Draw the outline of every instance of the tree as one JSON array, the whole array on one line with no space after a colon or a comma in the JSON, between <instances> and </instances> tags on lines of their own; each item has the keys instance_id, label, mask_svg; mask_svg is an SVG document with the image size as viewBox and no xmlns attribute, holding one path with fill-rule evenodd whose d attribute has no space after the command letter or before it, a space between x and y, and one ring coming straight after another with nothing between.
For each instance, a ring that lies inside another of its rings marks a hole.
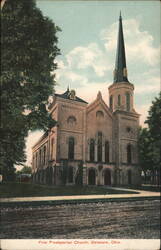
<instances>
[{"instance_id":1,"label":"tree","mask_svg":"<svg viewBox=\"0 0 161 250\"><path fill-rule=\"evenodd\" d=\"M161 135L160 137L161 133L161 91L159 94L159 97L156 97L154 101L152 102L152 106L150 107L149 114L147 118L146 123L148 124L150 131L151 134L156 141L160 143L161 141Z\"/></svg>"},{"instance_id":2,"label":"tree","mask_svg":"<svg viewBox=\"0 0 161 250\"><path fill-rule=\"evenodd\" d=\"M8 137L7 138L6 134L2 134L1 137L2 142L1 145L1 160L0 171L3 176L3 179L9 181L14 181L15 179L15 170L14 165L15 161L17 163L23 164L26 160L25 151L25 146L24 133L21 132L23 131L19 131L19 134L18 132L13 134L14 133L8 133Z\"/></svg>"},{"instance_id":3,"label":"tree","mask_svg":"<svg viewBox=\"0 0 161 250\"><path fill-rule=\"evenodd\" d=\"M152 138L151 138L149 130L146 128L140 128L139 135L138 148L139 146L139 161L141 168L144 173L145 179L145 183L147 180L147 175L148 171L151 171L153 167L153 157L152 146L151 141L152 143Z\"/></svg>"},{"instance_id":4,"label":"tree","mask_svg":"<svg viewBox=\"0 0 161 250\"><path fill-rule=\"evenodd\" d=\"M32 172L32 168L26 165L24 165L24 167L20 170L16 171L15 175L13 176L15 176L14 180L18 180L22 181L22 176L24 176L24 178L29 178L25 176L30 175L31 177Z\"/></svg>"},{"instance_id":5,"label":"tree","mask_svg":"<svg viewBox=\"0 0 161 250\"><path fill-rule=\"evenodd\" d=\"M56 63L54 62L55 58L60 52L57 46L58 40L56 34L60 29L48 18L43 16L40 10L37 8L34 0L7 0L4 5L1 14L1 24L2 28L1 37L1 56L2 60L1 75L1 132L2 137L1 154L1 168L3 173L9 165L8 161L13 168L14 164L20 164L25 162L25 138L27 135L29 130L40 129L48 130L55 125L55 124L47 110L48 101L48 97L53 94L53 87L55 83L55 76L54 71L57 67Z\"/></svg>"},{"instance_id":6,"label":"tree","mask_svg":"<svg viewBox=\"0 0 161 250\"><path fill-rule=\"evenodd\" d=\"M32 171L31 167L24 165L24 167L19 171L16 173L23 174L31 174L32 172Z\"/></svg>"},{"instance_id":7,"label":"tree","mask_svg":"<svg viewBox=\"0 0 161 250\"><path fill-rule=\"evenodd\" d=\"M157 96L153 102L152 101L152 105L150 108L148 117L146 121L149 127L149 131L152 138L152 144L153 152L155 152L154 159L154 168L158 175L158 179L160 179L159 176L160 178L161 160L161 93L160 91L158 98Z\"/></svg>"},{"instance_id":8,"label":"tree","mask_svg":"<svg viewBox=\"0 0 161 250\"><path fill-rule=\"evenodd\" d=\"M140 130L139 143L139 152L140 164L144 173L146 179L147 172L149 171L151 174L152 179L152 183L156 184L157 182L159 185L161 162L161 111L161 94L160 92L159 97L156 97L154 101L153 101L149 111L149 115L145 123L146 123L148 124L148 128L144 128Z\"/></svg>"}]
</instances>

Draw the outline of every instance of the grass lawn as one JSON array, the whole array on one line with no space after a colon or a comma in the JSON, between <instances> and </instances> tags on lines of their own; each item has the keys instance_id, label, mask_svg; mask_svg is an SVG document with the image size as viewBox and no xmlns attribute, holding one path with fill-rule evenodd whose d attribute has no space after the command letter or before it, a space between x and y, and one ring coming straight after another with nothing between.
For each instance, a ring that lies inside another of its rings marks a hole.
<instances>
[{"instance_id":1,"label":"grass lawn","mask_svg":"<svg viewBox=\"0 0 161 250\"><path fill-rule=\"evenodd\" d=\"M3 183L1 184L0 185L0 196L1 198L14 197L26 197L47 196L59 196L78 195L82 195L107 194L130 194L135 193L130 191L125 192L127 191L114 190L107 187L99 186L53 186L41 185L29 183Z\"/></svg>"},{"instance_id":2,"label":"grass lawn","mask_svg":"<svg viewBox=\"0 0 161 250\"><path fill-rule=\"evenodd\" d=\"M121 187L126 188L133 189L138 190L136 189L145 191L160 192L161 191L161 187L159 186L150 185L149 183L149 185L145 184L140 185L142 186L123 186Z\"/></svg>"}]
</instances>

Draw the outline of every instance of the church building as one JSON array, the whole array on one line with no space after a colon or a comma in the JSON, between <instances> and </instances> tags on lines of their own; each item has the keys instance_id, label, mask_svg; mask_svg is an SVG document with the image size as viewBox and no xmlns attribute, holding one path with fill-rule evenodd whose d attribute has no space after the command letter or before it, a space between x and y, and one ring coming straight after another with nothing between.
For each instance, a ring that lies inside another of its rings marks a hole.
<instances>
[{"instance_id":1,"label":"church building","mask_svg":"<svg viewBox=\"0 0 161 250\"><path fill-rule=\"evenodd\" d=\"M135 111L134 104L134 85L128 81L126 62L122 22L122 18L120 14L115 70L114 68L114 79L112 84L108 87L109 95L109 105L102 97L99 90L95 100L89 104L84 100L78 97L74 90L67 89L63 94L54 94L53 101L48 110L57 124L52 129L46 132L34 146L32 149L33 153L32 168L34 182L38 183L56 185L73 185L77 184L90 185L136 185L140 184L140 168L138 162L138 146L139 114Z\"/></svg>"}]
</instances>

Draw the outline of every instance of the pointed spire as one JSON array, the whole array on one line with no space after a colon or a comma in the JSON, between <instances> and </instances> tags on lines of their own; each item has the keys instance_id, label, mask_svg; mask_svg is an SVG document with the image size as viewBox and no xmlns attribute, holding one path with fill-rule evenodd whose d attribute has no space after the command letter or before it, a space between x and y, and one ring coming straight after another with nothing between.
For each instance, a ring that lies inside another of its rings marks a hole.
<instances>
[{"instance_id":1,"label":"pointed spire","mask_svg":"<svg viewBox=\"0 0 161 250\"><path fill-rule=\"evenodd\" d=\"M100 91L98 91L97 95L97 99L102 99L102 95Z\"/></svg>"},{"instance_id":2,"label":"pointed spire","mask_svg":"<svg viewBox=\"0 0 161 250\"><path fill-rule=\"evenodd\" d=\"M118 34L117 49L116 58L114 74L114 83L123 82L128 82L127 74L126 63L125 49L124 42L123 30L122 23L122 19L121 12L120 10L119 23L119 29Z\"/></svg>"},{"instance_id":3,"label":"pointed spire","mask_svg":"<svg viewBox=\"0 0 161 250\"><path fill-rule=\"evenodd\" d=\"M122 19L121 13L121 9L120 11L120 15L119 20Z\"/></svg>"}]
</instances>

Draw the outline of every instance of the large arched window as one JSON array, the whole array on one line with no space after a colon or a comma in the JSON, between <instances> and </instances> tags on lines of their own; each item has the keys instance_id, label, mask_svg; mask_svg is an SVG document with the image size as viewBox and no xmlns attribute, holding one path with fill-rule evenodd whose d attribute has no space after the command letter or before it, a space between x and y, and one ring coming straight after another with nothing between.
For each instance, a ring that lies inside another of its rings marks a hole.
<instances>
[{"instance_id":1,"label":"large arched window","mask_svg":"<svg viewBox=\"0 0 161 250\"><path fill-rule=\"evenodd\" d=\"M94 159L95 149L95 144L94 139L90 139L90 161L92 161L93 163Z\"/></svg>"},{"instance_id":2,"label":"large arched window","mask_svg":"<svg viewBox=\"0 0 161 250\"><path fill-rule=\"evenodd\" d=\"M121 97L122 96L118 95L118 106L122 105L121 104Z\"/></svg>"},{"instance_id":3,"label":"large arched window","mask_svg":"<svg viewBox=\"0 0 161 250\"><path fill-rule=\"evenodd\" d=\"M98 139L97 152L97 158L98 162L102 162L102 132L98 132Z\"/></svg>"},{"instance_id":4,"label":"large arched window","mask_svg":"<svg viewBox=\"0 0 161 250\"><path fill-rule=\"evenodd\" d=\"M109 143L107 140L105 143L105 163L109 163Z\"/></svg>"},{"instance_id":5,"label":"large arched window","mask_svg":"<svg viewBox=\"0 0 161 250\"><path fill-rule=\"evenodd\" d=\"M110 99L110 109L113 110L113 96L111 94Z\"/></svg>"},{"instance_id":6,"label":"large arched window","mask_svg":"<svg viewBox=\"0 0 161 250\"><path fill-rule=\"evenodd\" d=\"M129 163L130 164L132 160L132 148L130 144L128 144L127 147L127 163Z\"/></svg>"},{"instance_id":7,"label":"large arched window","mask_svg":"<svg viewBox=\"0 0 161 250\"><path fill-rule=\"evenodd\" d=\"M74 137L70 137L69 139L68 146L68 158L71 160L75 159L74 158Z\"/></svg>"},{"instance_id":8,"label":"large arched window","mask_svg":"<svg viewBox=\"0 0 161 250\"><path fill-rule=\"evenodd\" d=\"M126 110L129 111L130 111L130 93L126 93Z\"/></svg>"}]
</instances>

